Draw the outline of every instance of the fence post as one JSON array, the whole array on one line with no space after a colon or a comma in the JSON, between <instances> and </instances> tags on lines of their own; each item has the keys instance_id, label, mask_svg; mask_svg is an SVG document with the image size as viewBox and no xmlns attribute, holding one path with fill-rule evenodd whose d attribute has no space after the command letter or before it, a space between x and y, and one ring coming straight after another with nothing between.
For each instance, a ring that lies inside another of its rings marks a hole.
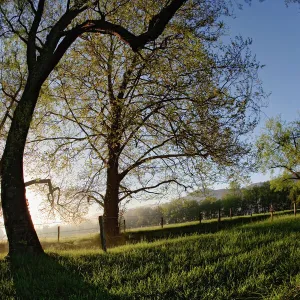
<instances>
[{"instance_id":1,"label":"fence post","mask_svg":"<svg viewBox=\"0 0 300 300\"><path fill-rule=\"evenodd\" d=\"M218 222L222 221L221 220L221 210L219 207L218 212Z\"/></svg>"},{"instance_id":2,"label":"fence post","mask_svg":"<svg viewBox=\"0 0 300 300\"><path fill-rule=\"evenodd\" d=\"M99 216L99 220L100 232L101 243L103 251L105 252L107 251L106 246L105 233L104 229L104 225L103 216Z\"/></svg>"},{"instance_id":3,"label":"fence post","mask_svg":"<svg viewBox=\"0 0 300 300\"><path fill-rule=\"evenodd\" d=\"M60 242L60 226L58 226L58 242Z\"/></svg>"},{"instance_id":4,"label":"fence post","mask_svg":"<svg viewBox=\"0 0 300 300\"><path fill-rule=\"evenodd\" d=\"M161 228L163 228L164 222L163 217L161 217Z\"/></svg>"},{"instance_id":5,"label":"fence post","mask_svg":"<svg viewBox=\"0 0 300 300\"><path fill-rule=\"evenodd\" d=\"M271 220L273 223L273 217L274 209L272 204L271 203L270 208Z\"/></svg>"},{"instance_id":6,"label":"fence post","mask_svg":"<svg viewBox=\"0 0 300 300\"><path fill-rule=\"evenodd\" d=\"M202 214L200 210L199 215L199 222L201 225L202 218Z\"/></svg>"},{"instance_id":7,"label":"fence post","mask_svg":"<svg viewBox=\"0 0 300 300\"><path fill-rule=\"evenodd\" d=\"M230 208L230 219L232 219L232 208Z\"/></svg>"},{"instance_id":8,"label":"fence post","mask_svg":"<svg viewBox=\"0 0 300 300\"><path fill-rule=\"evenodd\" d=\"M124 232L126 232L126 222L124 218L123 222L124 226Z\"/></svg>"},{"instance_id":9,"label":"fence post","mask_svg":"<svg viewBox=\"0 0 300 300\"><path fill-rule=\"evenodd\" d=\"M294 203L294 216L296 217L297 212L296 205L296 200Z\"/></svg>"}]
</instances>

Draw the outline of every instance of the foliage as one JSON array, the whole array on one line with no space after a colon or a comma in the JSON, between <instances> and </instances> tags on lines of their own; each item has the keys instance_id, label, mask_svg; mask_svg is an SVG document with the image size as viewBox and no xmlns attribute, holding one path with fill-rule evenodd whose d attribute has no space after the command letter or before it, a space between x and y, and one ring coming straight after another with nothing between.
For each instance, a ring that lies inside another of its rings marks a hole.
<instances>
[{"instance_id":1,"label":"foliage","mask_svg":"<svg viewBox=\"0 0 300 300\"><path fill-rule=\"evenodd\" d=\"M257 213L262 212L268 212L270 209L271 204L275 210L280 210L289 209L291 206L291 202L288 196L290 191L286 189L284 190L276 190L272 189L270 182L265 182L258 185L254 185L249 188L244 190L243 193L244 201L248 204L248 208L253 212Z\"/></svg>"},{"instance_id":2,"label":"foliage","mask_svg":"<svg viewBox=\"0 0 300 300\"><path fill-rule=\"evenodd\" d=\"M126 228L132 228L143 227L148 226L159 225L162 216L162 212L161 208L157 206L150 207L144 206L146 207L140 207L126 211L122 216L121 220L125 219L126 223Z\"/></svg>"},{"instance_id":3,"label":"foliage","mask_svg":"<svg viewBox=\"0 0 300 300\"><path fill-rule=\"evenodd\" d=\"M10 252L18 252L23 253L29 250L41 254L43 251L33 226L26 202L23 168L24 151L29 130L42 86L47 80L49 76L73 43L85 33L90 32L117 36L135 52L146 47L148 43L154 42L162 33L175 14L186 4L187 0L177 0L162 2L148 1L146 6L143 1L112 1L105 3L76 0L72 1L56 1L35 0L31 1L3 1L0 6L0 35L1 39L17 38L21 44L25 43L26 55L23 60L27 65L28 72L21 98L14 110L1 161L0 172L2 176L1 183L1 192L2 205L8 237L10 244ZM200 3L189 1L190 17L196 24L185 19L191 28L197 26L198 8ZM140 20L143 25L142 31L138 30L138 26L130 26L132 21ZM153 10L150 15L146 11L149 4ZM128 18L127 11L134 12L133 18ZM115 209L109 202L108 208ZM125 18L113 18L120 15ZM118 13L121 9L122 13Z\"/></svg>"},{"instance_id":4,"label":"foliage","mask_svg":"<svg viewBox=\"0 0 300 300\"><path fill-rule=\"evenodd\" d=\"M163 215L167 223L178 223L190 221L199 219L199 203L195 200L188 200L183 198L179 198L162 205L161 206Z\"/></svg>"},{"instance_id":5,"label":"foliage","mask_svg":"<svg viewBox=\"0 0 300 300\"><path fill-rule=\"evenodd\" d=\"M298 190L292 185L281 190L273 190L271 182L262 182L264 183L252 185L246 188L242 188L231 185L231 189L220 199L210 196L198 200L193 196L194 199L189 199L189 196L172 200L166 203L163 203L158 206L147 206L128 210L122 217L126 220L126 224L127 228L134 228L151 226L159 224L162 216L165 224L170 224L194 221L199 220L200 214L202 219L210 219L218 216L219 208L221 211L221 216L226 217L230 215L230 209L233 216L239 216L254 213L265 213L269 212L271 204L276 211L289 210L293 201L291 198ZM192 193L191 195L196 195Z\"/></svg>"},{"instance_id":6,"label":"foliage","mask_svg":"<svg viewBox=\"0 0 300 300\"><path fill-rule=\"evenodd\" d=\"M257 73L260 66L250 52L251 41L238 37L227 45L219 43L223 28L219 22L219 17L226 12L224 5L203 2L196 13L200 26L192 27L184 21L191 8L175 17L172 23L158 39L136 54L116 38L87 35L73 46L52 77L54 83L48 92L48 102L41 102L32 132L31 141L36 143L33 147L53 169L56 166L68 168L75 163L80 171L72 174L69 191L73 192L73 200L82 205L85 199L89 199L89 203L96 203L102 207L107 202L108 186L118 192L118 202L126 203L133 198L141 200L160 196L164 197L171 188L186 189L210 179L216 181L224 169L237 166L241 169L246 169L245 158L251 149L242 137L253 129L257 122L260 100L264 95ZM115 177L119 183L113 187L108 177L108 169L112 170L115 165ZM132 10L125 12L132 23L128 26L142 29L143 25L135 24ZM110 18L122 19L124 16L122 11Z\"/></svg>"},{"instance_id":7,"label":"foliage","mask_svg":"<svg viewBox=\"0 0 300 300\"><path fill-rule=\"evenodd\" d=\"M230 209L232 215L237 215L238 213L239 208L242 206L242 197L238 195L230 194L228 194L223 197L222 202L223 207L225 215L230 215Z\"/></svg>"},{"instance_id":8,"label":"foliage","mask_svg":"<svg viewBox=\"0 0 300 300\"><path fill-rule=\"evenodd\" d=\"M293 122L287 123L283 121L278 117L277 118L273 118L267 121L264 131L257 141L257 145L260 169L263 171L271 170L274 174L274 169L278 169L282 172L281 177L284 180L300 180L300 174L300 119Z\"/></svg>"},{"instance_id":9,"label":"foliage","mask_svg":"<svg viewBox=\"0 0 300 300\"><path fill-rule=\"evenodd\" d=\"M284 177L277 177L270 181L271 188L276 191L284 193L287 193L289 198L291 202L294 202L299 203L300 201L300 182L298 179L297 181L293 180L286 180L286 179L285 175Z\"/></svg>"}]
</instances>

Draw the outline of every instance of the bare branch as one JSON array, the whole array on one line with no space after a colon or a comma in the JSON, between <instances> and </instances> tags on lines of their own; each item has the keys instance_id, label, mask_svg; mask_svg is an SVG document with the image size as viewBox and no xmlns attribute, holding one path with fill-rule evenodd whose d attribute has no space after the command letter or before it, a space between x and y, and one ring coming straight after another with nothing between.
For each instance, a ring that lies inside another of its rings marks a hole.
<instances>
[{"instance_id":1,"label":"bare branch","mask_svg":"<svg viewBox=\"0 0 300 300\"><path fill-rule=\"evenodd\" d=\"M53 207L54 205L54 192L57 191L58 191L57 203L59 202L60 194L60 188L58 187L53 188L53 186L51 180L52 179L35 179L30 181L29 181L25 183L25 187L36 184L47 184L49 188L49 193L47 194L49 202L50 202ZM53 199L50 199L50 195L51 197Z\"/></svg>"},{"instance_id":2,"label":"bare branch","mask_svg":"<svg viewBox=\"0 0 300 300\"><path fill-rule=\"evenodd\" d=\"M179 182L175 179L172 179L168 180L162 181L155 185L151 186L147 186L134 190L125 189L127 190L124 193L126 194L124 196L120 197L119 202L120 202L126 198L132 195L133 194L138 193L142 191L147 192L149 192L149 190L154 189L160 186L165 184L169 184L174 183L185 188L185 191L188 187L183 184ZM121 195L123 193L121 192L120 192Z\"/></svg>"}]
</instances>

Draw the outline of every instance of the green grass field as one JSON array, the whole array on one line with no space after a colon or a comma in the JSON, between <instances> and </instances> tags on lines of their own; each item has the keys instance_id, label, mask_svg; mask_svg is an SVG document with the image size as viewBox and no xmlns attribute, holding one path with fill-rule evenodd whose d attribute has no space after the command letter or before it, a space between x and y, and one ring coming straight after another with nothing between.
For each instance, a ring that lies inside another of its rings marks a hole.
<instances>
[{"instance_id":1,"label":"green grass field","mask_svg":"<svg viewBox=\"0 0 300 300\"><path fill-rule=\"evenodd\" d=\"M143 243L110 249L107 253L89 249L81 250L48 252L49 257L37 258L28 257L17 259L10 263L0 258L0 299L300 299L300 217L280 217L271 222L270 220L241 226L211 234L198 235L158 241L153 243Z\"/></svg>"}]
</instances>

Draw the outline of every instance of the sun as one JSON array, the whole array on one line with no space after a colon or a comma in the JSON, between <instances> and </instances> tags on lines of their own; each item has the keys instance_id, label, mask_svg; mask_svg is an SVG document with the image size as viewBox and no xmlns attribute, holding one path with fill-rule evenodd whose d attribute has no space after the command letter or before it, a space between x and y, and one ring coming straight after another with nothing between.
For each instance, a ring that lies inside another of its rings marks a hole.
<instances>
[{"instance_id":1,"label":"sun","mask_svg":"<svg viewBox=\"0 0 300 300\"><path fill-rule=\"evenodd\" d=\"M42 219L43 219L41 212L40 213L39 208L42 202L41 197L37 195L33 192L28 189L26 191L26 197L28 200L29 209L32 220L34 224L41 223Z\"/></svg>"}]
</instances>

